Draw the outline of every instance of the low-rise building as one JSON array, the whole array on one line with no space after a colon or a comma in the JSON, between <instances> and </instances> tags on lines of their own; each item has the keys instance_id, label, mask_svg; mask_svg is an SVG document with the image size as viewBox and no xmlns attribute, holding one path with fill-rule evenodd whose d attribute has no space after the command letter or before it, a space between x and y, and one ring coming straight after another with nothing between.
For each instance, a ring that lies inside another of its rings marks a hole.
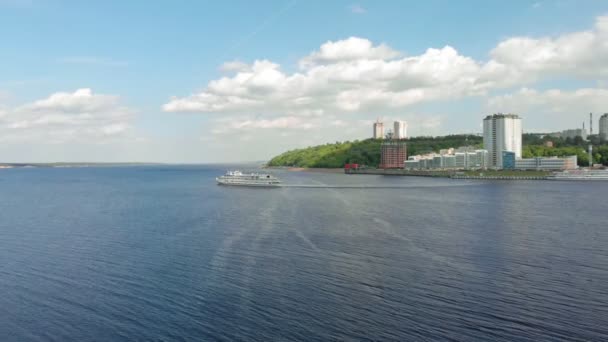
<instances>
[{"instance_id":1,"label":"low-rise building","mask_svg":"<svg viewBox=\"0 0 608 342\"><path fill-rule=\"evenodd\" d=\"M420 164L420 160L413 159L409 159L404 162L404 168L410 170L417 169L421 169Z\"/></svg>"},{"instance_id":2,"label":"low-rise building","mask_svg":"<svg viewBox=\"0 0 608 342\"><path fill-rule=\"evenodd\" d=\"M561 138L566 139L568 138L573 139L578 136L580 136L583 140L587 140L587 133L586 129L582 129L578 128L580 129L571 129L565 130L561 132Z\"/></svg>"},{"instance_id":3,"label":"low-rise building","mask_svg":"<svg viewBox=\"0 0 608 342\"><path fill-rule=\"evenodd\" d=\"M502 168L507 170L511 170L516 168L516 157L514 152L508 151L503 151L503 155L502 157L503 163Z\"/></svg>"},{"instance_id":4,"label":"low-rise building","mask_svg":"<svg viewBox=\"0 0 608 342\"><path fill-rule=\"evenodd\" d=\"M542 157L528 158L515 160L514 169L523 170L540 170L544 171L559 170L571 170L577 168L577 156L575 155L561 158L557 157Z\"/></svg>"},{"instance_id":5,"label":"low-rise building","mask_svg":"<svg viewBox=\"0 0 608 342\"><path fill-rule=\"evenodd\" d=\"M443 168L448 169L455 169L456 167L456 157L453 155L447 155L443 156Z\"/></svg>"},{"instance_id":6,"label":"low-rise building","mask_svg":"<svg viewBox=\"0 0 608 342\"><path fill-rule=\"evenodd\" d=\"M475 150L468 152L459 152L453 153L454 149L450 149L451 154L438 154L434 153L423 155L411 156L404 164L404 168L409 169L484 169L488 167L488 152L485 150ZM441 152L446 152L442 150Z\"/></svg>"}]
</instances>

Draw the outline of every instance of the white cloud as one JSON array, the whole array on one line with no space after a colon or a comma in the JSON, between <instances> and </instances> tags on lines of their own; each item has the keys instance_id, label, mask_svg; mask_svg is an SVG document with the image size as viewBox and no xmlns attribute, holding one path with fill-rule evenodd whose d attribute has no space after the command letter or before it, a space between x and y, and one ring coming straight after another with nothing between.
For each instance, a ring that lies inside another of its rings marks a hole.
<instances>
[{"instance_id":1,"label":"white cloud","mask_svg":"<svg viewBox=\"0 0 608 342\"><path fill-rule=\"evenodd\" d=\"M303 58L300 62L300 67L305 68L322 64L327 64L341 62L363 60L387 60L399 56L399 52L396 51L384 44L374 46L372 42L366 39L357 37L351 37L344 40L336 41L329 41L323 44L318 51L313 51L310 55Z\"/></svg>"},{"instance_id":2,"label":"white cloud","mask_svg":"<svg viewBox=\"0 0 608 342\"><path fill-rule=\"evenodd\" d=\"M597 17L593 30L565 34L555 38L547 37L538 39L527 37L514 37L501 42L491 51L492 61L497 69L501 69L500 73L504 77L510 78L512 83L523 82L548 77L570 76L581 77L608 77L608 25L608 16Z\"/></svg>"},{"instance_id":3,"label":"white cloud","mask_svg":"<svg viewBox=\"0 0 608 342\"><path fill-rule=\"evenodd\" d=\"M583 121L587 122L589 113L601 114L608 111L608 89L594 88L586 88L570 91L555 89L540 91L533 89L523 88L516 92L487 99L487 107L489 111L519 112L526 120L526 126L531 129L548 128L558 130L582 126Z\"/></svg>"},{"instance_id":4,"label":"white cloud","mask_svg":"<svg viewBox=\"0 0 608 342\"><path fill-rule=\"evenodd\" d=\"M283 115L288 111L295 115L307 112L318 112L331 113L381 111L393 108L403 108L423 102L484 95L491 90L516 86L524 86L540 80L556 77L572 77L595 80L608 76L608 16L597 18L592 30L566 34L553 38L514 37L503 41L490 51L491 59L484 62L462 55L454 47L431 48L419 55L401 57L399 52L383 44L374 44L366 39L354 37L338 41L329 41L300 60L300 70L292 73L287 73L277 64L267 60L258 60L249 65L238 62L225 63L222 69L236 72L232 76L210 81L202 92L185 97L174 97L162 107L165 111L172 112L244 113L252 111L274 116Z\"/></svg>"},{"instance_id":5,"label":"white cloud","mask_svg":"<svg viewBox=\"0 0 608 342\"><path fill-rule=\"evenodd\" d=\"M116 106L118 101L118 97L110 95L93 95L92 90L88 88L81 88L72 93L60 92L52 94L48 98L36 101L33 103L22 107L25 109L35 111L43 111L45 110L71 112L90 112L101 111Z\"/></svg>"},{"instance_id":6,"label":"white cloud","mask_svg":"<svg viewBox=\"0 0 608 342\"><path fill-rule=\"evenodd\" d=\"M480 67L473 59L459 55L457 51L450 46L439 49L428 49L424 54L395 60L388 59L396 53L386 47L375 46L365 39L364 48L356 48L350 52L332 48L322 49L305 58L312 65L301 72L286 74L279 65L266 60L259 60L230 77L225 77L211 81L203 92L186 97L174 97L162 107L167 112L225 112L240 113L253 111L276 115L289 111L295 115L314 113L354 112L368 109L385 108L398 108L433 99L457 97L482 91L483 84L476 88L475 77L480 71ZM361 40L349 40L335 43L343 48ZM321 60L325 63L311 66Z\"/></svg>"},{"instance_id":7,"label":"white cloud","mask_svg":"<svg viewBox=\"0 0 608 342\"><path fill-rule=\"evenodd\" d=\"M584 114L591 111L596 113L608 111L608 89L592 88L585 88L572 91L565 91L558 89L552 89L544 91L539 91L534 89L522 88L518 92L494 97L488 99L487 104L490 109L497 110L503 108L507 111L511 111L525 114L535 111L542 110L546 113L553 113L557 114L562 113L576 115Z\"/></svg>"},{"instance_id":8,"label":"white cloud","mask_svg":"<svg viewBox=\"0 0 608 342\"><path fill-rule=\"evenodd\" d=\"M36 142L59 143L72 141L76 142L97 143L105 142L109 138L122 137L131 127L131 121L136 113L131 109L120 105L119 97L114 95L94 94L91 89L83 88L70 93L64 92L55 93L44 99L12 108L0 108L0 139L5 142Z\"/></svg>"},{"instance_id":9,"label":"white cloud","mask_svg":"<svg viewBox=\"0 0 608 342\"><path fill-rule=\"evenodd\" d=\"M358 4L354 4L350 6L349 5L349 9L352 13L357 14L363 14L367 12L365 8Z\"/></svg>"}]
</instances>

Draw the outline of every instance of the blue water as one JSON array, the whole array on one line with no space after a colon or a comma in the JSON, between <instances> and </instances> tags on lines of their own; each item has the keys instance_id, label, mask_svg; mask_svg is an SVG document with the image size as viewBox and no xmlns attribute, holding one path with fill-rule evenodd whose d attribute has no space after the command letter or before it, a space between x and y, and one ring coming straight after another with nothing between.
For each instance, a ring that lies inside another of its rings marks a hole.
<instances>
[{"instance_id":1,"label":"blue water","mask_svg":"<svg viewBox=\"0 0 608 342\"><path fill-rule=\"evenodd\" d=\"M289 184L304 184L400 186L396 189L285 188L281 189L254 189L215 186L214 177L224 172L226 167L160 166L144 167L0 170L0 341L318 341L339 340L402 341L443 340L476 341L608 341L608 183L550 182L493 182L276 171Z\"/></svg>"}]
</instances>

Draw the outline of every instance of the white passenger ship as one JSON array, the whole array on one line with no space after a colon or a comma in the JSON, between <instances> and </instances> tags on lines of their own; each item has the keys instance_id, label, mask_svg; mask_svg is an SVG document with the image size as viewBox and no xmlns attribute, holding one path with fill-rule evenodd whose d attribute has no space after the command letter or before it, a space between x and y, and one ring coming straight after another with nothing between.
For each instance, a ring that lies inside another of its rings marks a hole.
<instances>
[{"instance_id":1,"label":"white passenger ship","mask_svg":"<svg viewBox=\"0 0 608 342\"><path fill-rule=\"evenodd\" d=\"M245 186L262 187L276 187L281 186L281 181L274 176L269 174L265 174L251 173L245 174L240 171L229 171L224 175L216 178L217 183L220 185Z\"/></svg>"},{"instance_id":2,"label":"white passenger ship","mask_svg":"<svg viewBox=\"0 0 608 342\"><path fill-rule=\"evenodd\" d=\"M547 177L547 179L556 180L572 180L595 181L608 181L608 170L593 170L584 169L580 170L571 170L554 173L553 175Z\"/></svg>"}]
</instances>

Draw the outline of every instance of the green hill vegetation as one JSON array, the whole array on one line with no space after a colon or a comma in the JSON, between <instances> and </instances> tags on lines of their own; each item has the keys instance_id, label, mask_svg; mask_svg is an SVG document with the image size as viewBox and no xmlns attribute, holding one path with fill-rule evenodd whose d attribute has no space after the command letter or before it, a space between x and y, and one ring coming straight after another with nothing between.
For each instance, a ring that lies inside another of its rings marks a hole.
<instances>
[{"instance_id":1,"label":"green hill vegetation","mask_svg":"<svg viewBox=\"0 0 608 342\"><path fill-rule=\"evenodd\" d=\"M339 142L289 151L273 158L268 162L267 166L284 166L299 167L322 168L339 168L343 167L345 163L356 163L376 167L380 162L380 146L383 140L371 139L362 140L358 140L351 142ZM440 137L415 137L407 140L407 147L408 155L421 154L436 151L447 148L471 145L477 147L481 147L482 143L482 138L475 135L451 135Z\"/></svg>"},{"instance_id":2,"label":"green hill vegetation","mask_svg":"<svg viewBox=\"0 0 608 342\"><path fill-rule=\"evenodd\" d=\"M375 167L379 165L380 159L380 146L383 140L368 139L351 141L339 142L288 151L271 159L266 165L275 166L319 168L341 168L346 163L356 163ZM575 139L562 139L547 137L541 138L535 134L523 134L523 157L528 158L536 156L564 156L577 155L579 165L588 165L588 156L586 151L588 143L579 138ZM470 146L477 148L482 148L482 137L474 135L449 135L440 137L415 137L407 140L407 147L408 155L413 155L434 152L451 147ZM608 145L596 137L592 137L591 142L594 146L594 162L608 165ZM547 147L543 145L547 141L552 141L555 147Z\"/></svg>"}]
</instances>

